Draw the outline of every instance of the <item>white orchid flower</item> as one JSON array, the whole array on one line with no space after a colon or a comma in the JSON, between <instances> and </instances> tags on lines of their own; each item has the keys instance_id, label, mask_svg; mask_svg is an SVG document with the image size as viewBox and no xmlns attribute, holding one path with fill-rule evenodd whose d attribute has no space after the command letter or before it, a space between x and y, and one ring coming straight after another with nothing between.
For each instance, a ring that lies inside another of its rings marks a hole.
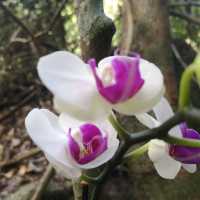
<instances>
[{"instance_id":1,"label":"white orchid flower","mask_svg":"<svg viewBox=\"0 0 200 200\"><path fill-rule=\"evenodd\" d=\"M119 55L108 57L100 61L97 68L96 63L94 59L90 59L86 65L78 56L66 51L59 51L40 58L38 65L38 72L42 81L53 94L54 98L55 108L60 112L66 112L81 119L87 120L104 118L106 116L114 109L119 112L128 115L132 115L149 111L160 99L163 94L164 90L163 76L159 69L153 64L137 56L133 57Z\"/></svg>"},{"instance_id":2,"label":"white orchid flower","mask_svg":"<svg viewBox=\"0 0 200 200\"><path fill-rule=\"evenodd\" d=\"M170 179L174 179L178 173L182 166L186 170L191 173L195 172L197 168L195 163L200 163L200 148L193 148L174 145L170 145L162 140L154 139L149 142L148 155L155 167L159 175L164 178ZM150 128L153 128L158 126L174 115L173 111L170 105L166 99L162 98L160 102L152 109L154 113L156 118L154 118L150 115L146 113L142 114L136 116L139 121L146 126ZM200 134L196 131L187 127L186 123L183 123L171 129L169 132L170 135L181 138L185 138L200 139Z\"/></svg>"},{"instance_id":3,"label":"white orchid flower","mask_svg":"<svg viewBox=\"0 0 200 200\"><path fill-rule=\"evenodd\" d=\"M33 109L28 115L25 120L25 125L28 133L36 145L38 145L45 154L50 163L60 172L66 177L70 179L76 179L80 177L82 170L90 169L95 168L103 164L112 158L118 148L119 142L116 131L112 128L111 124L107 121L102 121L98 123L84 122L78 120L66 114L62 114L58 117L49 111L45 109Z\"/></svg>"}]
</instances>

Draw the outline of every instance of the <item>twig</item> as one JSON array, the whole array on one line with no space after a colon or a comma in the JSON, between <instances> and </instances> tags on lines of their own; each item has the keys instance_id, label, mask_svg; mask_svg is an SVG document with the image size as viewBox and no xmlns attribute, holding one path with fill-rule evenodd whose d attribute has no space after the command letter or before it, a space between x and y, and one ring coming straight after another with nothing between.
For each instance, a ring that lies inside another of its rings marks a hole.
<instances>
[{"instance_id":1,"label":"twig","mask_svg":"<svg viewBox=\"0 0 200 200\"><path fill-rule=\"evenodd\" d=\"M17 96L19 97L16 98L8 101L8 99L6 99L6 101L1 102L0 105L0 111L4 110L4 109L15 105L20 101L26 97L26 96L30 94L31 91L34 91L34 87L30 87L28 91L23 88L19 90L24 90L21 92L19 92Z\"/></svg>"},{"instance_id":2,"label":"twig","mask_svg":"<svg viewBox=\"0 0 200 200\"><path fill-rule=\"evenodd\" d=\"M35 38L38 38L47 34L48 34L49 31L52 30L56 23L58 18L59 17L61 12L64 8L67 1L68 0L63 0L61 3L60 7L58 9L55 14L52 18L52 19L46 29L40 32L35 35Z\"/></svg>"},{"instance_id":3,"label":"twig","mask_svg":"<svg viewBox=\"0 0 200 200\"><path fill-rule=\"evenodd\" d=\"M10 16L13 20L14 21L28 34L31 39L31 41L35 49L38 56L40 55L40 50L37 44L36 38L30 29L16 16L12 13L12 11L5 6L1 0L0 2L0 6L8 16Z\"/></svg>"},{"instance_id":4,"label":"twig","mask_svg":"<svg viewBox=\"0 0 200 200\"><path fill-rule=\"evenodd\" d=\"M45 190L50 180L54 174L54 170L52 166L49 164L44 174L40 180L38 185L31 200L40 200L44 190Z\"/></svg>"},{"instance_id":5,"label":"twig","mask_svg":"<svg viewBox=\"0 0 200 200\"><path fill-rule=\"evenodd\" d=\"M51 29L52 31L52 29L56 23L58 18L59 17L61 12L64 8L67 1L68 0L63 0L61 3L60 7L58 9L52 19L52 20L47 28L45 32L48 33Z\"/></svg>"},{"instance_id":6,"label":"twig","mask_svg":"<svg viewBox=\"0 0 200 200\"><path fill-rule=\"evenodd\" d=\"M21 154L21 153L12 159L12 160L0 162L0 168L2 169L6 167L10 167L9 166L17 164L23 160L31 157L36 155L42 151L38 148L34 148L30 150Z\"/></svg>"},{"instance_id":7,"label":"twig","mask_svg":"<svg viewBox=\"0 0 200 200\"><path fill-rule=\"evenodd\" d=\"M7 119L16 112L24 106L31 101L32 101L32 99L36 96L37 92L37 90L35 90L35 88L31 90L29 95L25 98L18 104L7 113L3 116L0 118L0 122L2 122L6 120Z\"/></svg>"},{"instance_id":8,"label":"twig","mask_svg":"<svg viewBox=\"0 0 200 200\"><path fill-rule=\"evenodd\" d=\"M200 20L196 18L193 16L191 16L185 13L181 13L171 10L170 11L170 15L175 16L173 17L178 17L185 20L189 22L197 25L200 26Z\"/></svg>"},{"instance_id":9,"label":"twig","mask_svg":"<svg viewBox=\"0 0 200 200\"><path fill-rule=\"evenodd\" d=\"M171 44L171 48L174 55L178 61L184 69L188 66L187 65L182 58L175 45L176 44Z\"/></svg>"},{"instance_id":10,"label":"twig","mask_svg":"<svg viewBox=\"0 0 200 200\"><path fill-rule=\"evenodd\" d=\"M27 34L28 32L28 34L33 40L34 36L27 26L16 16L4 5L2 1L0 1L0 6L5 12L6 13L20 26L24 29L24 32L25 30Z\"/></svg>"},{"instance_id":11,"label":"twig","mask_svg":"<svg viewBox=\"0 0 200 200\"><path fill-rule=\"evenodd\" d=\"M171 8L183 6L195 6L199 7L200 5L200 3L198 2L179 2L175 3L172 3L169 5Z\"/></svg>"}]
</instances>

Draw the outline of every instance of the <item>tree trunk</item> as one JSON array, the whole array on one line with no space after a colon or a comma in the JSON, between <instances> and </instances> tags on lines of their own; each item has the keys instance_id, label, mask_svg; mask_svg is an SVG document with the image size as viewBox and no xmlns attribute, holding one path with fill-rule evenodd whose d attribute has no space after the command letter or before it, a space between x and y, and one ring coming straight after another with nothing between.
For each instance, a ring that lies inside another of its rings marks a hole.
<instances>
[{"instance_id":1,"label":"tree trunk","mask_svg":"<svg viewBox=\"0 0 200 200\"><path fill-rule=\"evenodd\" d=\"M176 87L171 56L170 39L169 14L168 16L168 0L138 0L140 1L132 0L125 0L124 4L123 21L123 33L122 37L121 48L123 53L128 53L132 51L138 52L146 59L158 65L163 72L165 76L165 80L168 97L171 103L176 103Z\"/></svg>"},{"instance_id":2,"label":"tree trunk","mask_svg":"<svg viewBox=\"0 0 200 200\"><path fill-rule=\"evenodd\" d=\"M76 0L76 4L79 30L81 39L80 42L82 54L83 59L86 61L90 58L96 58L97 61L109 55L110 54L111 44L112 38L115 32L115 28L114 24L111 19L106 16L105 15L103 9L103 1L101 0Z\"/></svg>"}]
</instances>

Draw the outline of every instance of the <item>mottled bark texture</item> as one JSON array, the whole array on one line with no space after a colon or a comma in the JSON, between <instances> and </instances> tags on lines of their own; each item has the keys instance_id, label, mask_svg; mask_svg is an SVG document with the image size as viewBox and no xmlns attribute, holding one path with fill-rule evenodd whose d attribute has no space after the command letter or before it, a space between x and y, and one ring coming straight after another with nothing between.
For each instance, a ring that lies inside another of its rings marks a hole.
<instances>
[{"instance_id":1,"label":"mottled bark texture","mask_svg":"<svg viewBox=\"0 0 200 200\"><path fill-rule=\"evenodd\" d=\"M103 1L101 0L83 0L81 1L77 0L76 3L77 12L78 18L78 22L81 41L80 39L80 42L83 60L87 60L90 58L96 58L97 60L98 61L103 58L109 55L110 51L111 43L113 35L115 32L115 28L114 24L111 19L106 16L105 15L103 9Z\"/></svg>"},{"instance_id":2,"label":"mottled bark texture","mask_svg":"<svg viewBox=\"0 0 200 200\"><path fill-rule=\"evenodd\" d=\"M176 102L176 87L174 75L172 65L171 53L170 42L170 33L168 9L168 0L138 0L140 1L132 0L124 0L123 25L123 32L121 44L121 48L123 53L127 53L131 51L139 52L143 57L157 64L165 74L165 80L167 88L167 92L169 99L172 103Z\"/></svg>"}]
</instances>

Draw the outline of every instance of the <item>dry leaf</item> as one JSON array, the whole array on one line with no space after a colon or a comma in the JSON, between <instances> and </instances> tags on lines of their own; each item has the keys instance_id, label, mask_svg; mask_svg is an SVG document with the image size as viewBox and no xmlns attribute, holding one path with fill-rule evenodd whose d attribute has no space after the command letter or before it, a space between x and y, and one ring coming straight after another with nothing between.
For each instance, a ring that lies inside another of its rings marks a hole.
<instances>
[{"instance_id":1,"label":"dry leaf","mask_svg":"<svg viewBox=\"0 0 200 200\"><path fill-rule=\"evenodd\" d=\"M15 172L14 168L13 170L10 171L4 174L5 177L8 178L12 178Z\"/></svg>"},{"instance_id":2,"label":"dry leaf","mask_svg":"<svg viewBox=\"0 0 200 200\"><path fill-rule=\"evenodd\" d=\"M27 173L28 169L26 165L21 165L19 169L18 174L21 176L23 176Z\"/></svg>"}]
</instances>

